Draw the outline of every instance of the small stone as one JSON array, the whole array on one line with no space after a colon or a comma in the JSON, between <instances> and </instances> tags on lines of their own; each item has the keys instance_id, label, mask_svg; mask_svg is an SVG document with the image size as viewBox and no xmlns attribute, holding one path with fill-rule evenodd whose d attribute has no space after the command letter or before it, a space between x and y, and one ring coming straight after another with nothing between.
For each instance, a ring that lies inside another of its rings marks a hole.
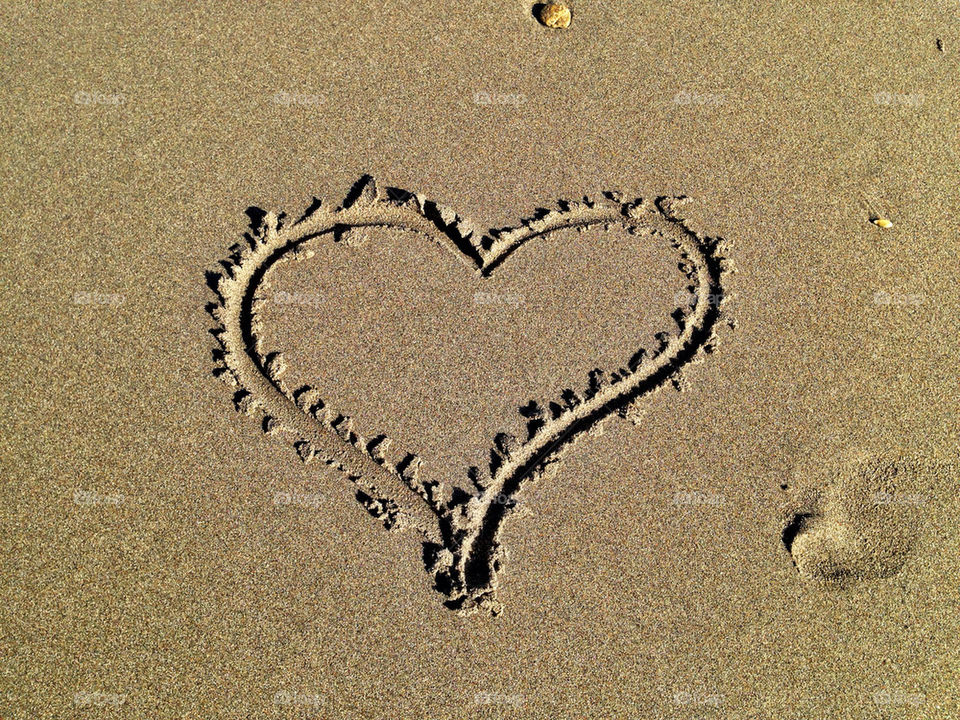
<instances>
[{"instance_id":1,"label":"small stone","mask_svg":"<svg viewBox=\"0 0 960 720\"><path fill-rule=\"evenodd\" d=\"M562 3L545 3L540 10L540 19L543 24L549 28L560 29L569 27L571 23L572 17L571 12L568 6Z\"/></svg>"},{"instance_id":2,"label":"small stone","mask_svg":"<svg viewBox=\"0 0 960 720\"><path fill-rule=\"evenodd\" d=\"M871 222L875 225L883 229L887 229L892 227L893 223L888 219L884 217L871 217Z\"/></svg>"}]
</instances>

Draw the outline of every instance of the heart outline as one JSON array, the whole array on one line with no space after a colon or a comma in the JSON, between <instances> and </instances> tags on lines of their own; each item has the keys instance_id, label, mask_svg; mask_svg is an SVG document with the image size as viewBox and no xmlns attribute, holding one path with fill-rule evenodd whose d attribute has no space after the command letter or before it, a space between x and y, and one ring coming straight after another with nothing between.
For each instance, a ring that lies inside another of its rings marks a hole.
<instances>
[{"instance_id":1,"label":"heart outline","mask_svg":"<svg viewBox=\"0 0 960 720\"><path fill-rule=\"evenodd\" d=\"M722 280L732 269L724 240L694 232L676 213L676 207L690 199L683 196L624 201L620 193L609 192L579 201L560 201L556 210L542 209L516 227L477 233L462 216L418 194L389 187L384 195L370 176L362 176L339 207L331 211L317 197L296 221L287 225L285 215L249 208L250 230L206 280L218 299L206 307L218 324L211 331L218 343L213 374L233 386L236 410L261 416L264 433L293 433L294 446L303 462L319 459L346 475L356 486L358 500L388 528L412 528L422 536L424 563L449 607L468 613L481 608L497 615L503 608L497 598L503 555L500 539L503 523L517 505L513 499L527 483L556 468L559 459L575 438L615 412L623 415L640 400L671 382L678 387L682 369L713 351L726 300ZM390 453L391 440L383 435L361 436L347 415L332 410L309 385L291 389L282 382L282 355L263 351L257 308L273 267L282 260L309 258L308 242L327 235L346 242L357 228L390 227L413 231L449 248L479 275L485 278L526 242L562 229L617 224L632 234L666 239L678 253L693 305L673 311L677 334L658 333L658 347L649 358L642 348L605 383L603 371L594 370L582 398L572 390L563 391L562 404L549 403L550 417L533 402L521 408L531 436L518 445L514 437L502 432L495 437L489 469L470 467L468 477L478 492L476 496L442 482L425 482L419 478L420 458L411 453Z\"/></svg>"}]
</instances>

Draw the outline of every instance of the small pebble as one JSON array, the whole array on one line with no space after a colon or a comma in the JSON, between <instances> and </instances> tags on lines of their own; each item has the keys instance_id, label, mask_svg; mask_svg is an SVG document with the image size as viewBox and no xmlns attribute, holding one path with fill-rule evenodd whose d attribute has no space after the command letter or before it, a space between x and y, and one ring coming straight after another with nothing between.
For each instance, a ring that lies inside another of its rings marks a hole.
<instances>
[{"instance_id":1,"label":"small pebble","mask_svg":"<svg viewBox=\"0 0 960 720\"><path fill-rule=\"evenodd\" d=\"M892 227L893 223L888 219L884 217L875 217L871 219L872 223L881 228L886 229Z\"/></svg>"},{"instance_id":2,"label":"small pebble","mask_svg":"<svg viewBox=\"0 0 960 720\"><path fill-rule=\"evenodd\" d=\"M572 18L571 12L568 6L562 3L547 3L541 8L540 15L540 20L545 26L556 29L559 28L566 28L570 26Z\"/></svg>"}]
</instances>

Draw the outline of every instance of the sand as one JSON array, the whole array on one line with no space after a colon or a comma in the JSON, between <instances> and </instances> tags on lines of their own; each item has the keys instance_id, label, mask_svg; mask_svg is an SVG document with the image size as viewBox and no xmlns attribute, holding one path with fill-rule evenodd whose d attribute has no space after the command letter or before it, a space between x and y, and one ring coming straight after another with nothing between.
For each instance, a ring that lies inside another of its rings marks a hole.
<instances>
[{"instance_id":1,"label":"sand","mask_svg":"<svg viewBox=\"0 0 960 720\"><path fill-rule=\"evenodd\" d=\"M750 3L576 3L569 29L545 28L530 3L389 2L372 5L255 6L3 8L3 383L3 683L0 717L639 718L960 718L958 525L958 241L960 13L948 3L763 7Z\"/></svg>"}]
</instances>

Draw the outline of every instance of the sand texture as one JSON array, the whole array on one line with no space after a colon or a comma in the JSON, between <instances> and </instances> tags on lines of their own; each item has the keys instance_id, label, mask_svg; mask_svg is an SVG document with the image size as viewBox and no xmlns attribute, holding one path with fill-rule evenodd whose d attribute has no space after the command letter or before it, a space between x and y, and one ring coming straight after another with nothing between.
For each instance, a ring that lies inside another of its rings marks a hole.
<instances>
[{"instance_id":1,"label":"sand texture","mask_svg":"<svg viewBox=\"0 0 960 720\"><path fill-rule=\"evenodd\" d=\"M960 718L960 441L960 296L960 9L948 3L849 3L772 7L750 3L577 3L545 13L541 4L386 1L329 5L3 6L2 239L3 465L0 718L555 718L737 720Z\"/></svg>"}]
</instances>

